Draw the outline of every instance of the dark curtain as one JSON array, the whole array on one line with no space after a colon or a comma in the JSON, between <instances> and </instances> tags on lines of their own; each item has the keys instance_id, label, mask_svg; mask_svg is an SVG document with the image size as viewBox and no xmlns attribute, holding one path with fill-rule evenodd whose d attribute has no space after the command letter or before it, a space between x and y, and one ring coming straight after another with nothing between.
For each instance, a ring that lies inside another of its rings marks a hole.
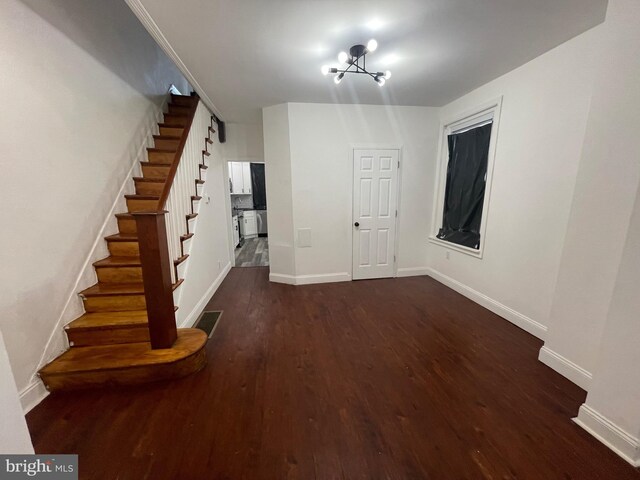
<instances>
[{"instance_id":1,"label":"dark curtain","mask_svg":"<svg viewBox=\"0 0 640 480\"><path fill-rule=\"evenodd\" d=\"M447 173L442 227L439 231L437 238L478 250L480 246L480 228L484 199L489 147L492 123L458 134L452 134L448 136L449 159Z\"/></svg>"},{"instance_id":2,"label":"dark curtain","mask_svg":"<svg viewBox=\"0 0 640 480\"><path fill-rule=\"evenodd\" d=\"M251 163L250 165L252 186L252 192L254 209L259 210L267 210L265 178L265 165L261 163Z\"/></svg>"}]
</instances>

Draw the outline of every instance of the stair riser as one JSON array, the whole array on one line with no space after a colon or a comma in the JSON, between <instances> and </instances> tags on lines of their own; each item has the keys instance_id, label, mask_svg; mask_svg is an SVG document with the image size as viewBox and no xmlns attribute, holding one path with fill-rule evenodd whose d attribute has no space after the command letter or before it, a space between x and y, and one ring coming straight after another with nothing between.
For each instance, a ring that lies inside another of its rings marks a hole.
<instances>
[{"instance_id":1,"label":"stair riser","mask_svg":"<svg viewBox=\"0 0 640 480\"><path fill-rule=\"evenodd\" d=\"M156 138L154 141L155 148L164 149L170 149L177 150L178 147L180 142L180 139L162 139Z\"/></svg>"},{"instance_id":2,"label":"stair riser","mask_svg":"<svg viewBox=\"0 0 640 480\"><path fill-rule=\"evenodd\" d=\"M41 371L41 378L49 391L81 389L85 388L140 384L146 382L173 379L183 377L201 370L206 363L206 351L204 347L187 358L170 363L155 365L134 366L111 370L80 372L70 372L62 374L48 374Z\"/></svg>"},{"instance_id":3,"label":"stair riser","mask_svg":"<svg viewBox=\"0 0 640 480\"><path fill-rule=\"evenodd\" d=\"M187 117L181 116L177 116L169 114L165 114L164 117L164 122L166 125L173 126L182 126L182 127L186 126L187 122Z\"/></svg>"},{"instance_id":4,"label":"stair riser","mask_svg":"<svg viewBox=\"0 0 640 480\"><path fill-rule=\"evenodd\" d=\"M165 184L157 182L136 182L135 186L136 188L136 194L141 195L155 195L159 196L162 194Z\"/></svg>"},{"instance_id":5,"label":"stair riser","mask_svg":"<svg viewBox=\"0 0 640 480\"><path fill-rule=\"evenodd\" d=\"M91 313L98 312L144 310L146 306L144 295L140 294L141 295L115 295L95 296L84 298L85 311Z\"/></svg>"},{"instance_id":6,"label":"stair riser","mask_svg":"<svg viewBox=\"0 0 640 480\"><path fill-rule=\"evenodd\" d=\"M119 233L124 234L136 234L137 230L136 223L134 219L125 219L117 218Z\"/></svg>"},{"instance_id":7,"label":"stair riser","mask_svg":"<svg viewBox=\"0 0 640 480\"><path fill-rule=\"evenodd\" d=\"M176 96L172 95L171 100L171 104L175 105L190 106L194 100L192 97L186 96Z\"/></svg>"},{"instance_id":8,"label":"stair riser","mask_svg":"<svg viewBox=\"0 0 640 480\"><path fill-rule=\"evenodd\" d=\"M108 247L109 251L112 256L139 256L139 246L137 242L108 242Z\"/></svg>"},{"instance_id":9,"label":"stair riser","mask_svg":"<svg viewBox=\"0 0 640 480\"><path fill-rule=\"evenodd\" d=\"M168 109L170 114L176 114L187 115L189 114L191 110L191 106L182 105L170 104L169 103Z\"/></svg>"},{"instance_id":10,"label":"stair riser","mask_svg":"<svg viewBox=\"0 0 640 480\"><path fill-rule=\"evenodd\" d=\"M169 166L155 166L152 164L143 164L142 167L143 176L147 178L161 178L166 179L168 176L170 168Z\"/></svg>"},{"instance_id":11,"label":"stair riser","mask_svg":"<svg viewBox=\"0 0 640 480\"><path fill-rule=\"evenodd\" d=\"M141 326L118 328L105 328L86 330L76 330L70 329L66 331L69 341L73 343L73 347L105 345L144 342L149 341L149 332L147 324Z\"/></svg>"},{"instance_id":12,"label":"stair riser","mask_svg":"<svg viewBox=\"0 0 640 480\"><path fill-rule=\"evenodd\" d=\"M166 152L148 151L148 161L152 163L173 163L175 156L175 152ZM161 147L157 146L157 148L165 148Z\"/></svg>"},{"instance_id":13,"label":"stair riser","mask_svg":"<svg viewBox=\"0 0 640 480\"><path fill-rule=\"evenodd\" d=\"M101 267L96 269L97 276L99 282L104 283L142 283L143 280L142 275L142 267Z\"/></svg>"},{"instance_id":14,"label":"stair riser","mask_svg":"<svg viewBox=\"0 0 640 480\"><path fill-rule=\"evenodd\" d=\"M126 200L129 213L143 211L153 211L157 209L158 201L154 199L155 200L126 199Z\"/></svg>"},{"instance_id":15,"label":"stair riser","mask_svg":"<svg viewBox=\"0 0 640 480\"><path fill-rule=\"evenodd\" d=\"M159 130L160 135L172 136L181 137L184 131L184 129L179 127L160 127Z\"/></svg>"}]
</instances>

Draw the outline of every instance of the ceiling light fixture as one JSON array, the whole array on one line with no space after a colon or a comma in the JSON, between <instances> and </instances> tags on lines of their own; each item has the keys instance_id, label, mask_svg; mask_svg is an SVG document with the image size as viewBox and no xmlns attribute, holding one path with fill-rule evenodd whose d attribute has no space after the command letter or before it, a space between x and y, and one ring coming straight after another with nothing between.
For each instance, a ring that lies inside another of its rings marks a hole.
<instances>
[{"instance_id":1,"label":"ceiling light fixture","mask_svg":"<svg viewBox=\"0 0 640 480\"><path fill-rule=\"evenodd\" d=\"M341 52L338 56L338 60L340 64L348 64L349 66L343 70L326 65L322 66L321 71L323 75L336 74L334 78L334 83L339 84L342 80L346 73L365 74L370 76L377 82L379 86L383 86L387 79L391 78L391 73L388 69L386 72L370 72L366 70L366 55L376 50L378 45L376 39L370 39L366 46L362 45L355 45L350 48L349 53Z\"/></svg>"}]
</instances>

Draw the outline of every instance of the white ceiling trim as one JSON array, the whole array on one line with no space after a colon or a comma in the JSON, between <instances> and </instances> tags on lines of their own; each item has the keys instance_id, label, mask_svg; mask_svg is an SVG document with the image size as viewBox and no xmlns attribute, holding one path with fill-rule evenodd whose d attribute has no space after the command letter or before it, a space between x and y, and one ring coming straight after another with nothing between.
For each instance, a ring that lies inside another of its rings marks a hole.
<instances>
[{"instance_id":1,"label":"white ceiling trim","mask_svg":"<svg viewBox=\"0 0 640 480\"><path fill-rule=\"evenodd\" d=\"M140 0L125 0L133 12L153 38L175 64L198 94L205 105L219 118L224 120L219 110L197 81L168 41L146 9L142 4Z\"/></svg>"}]
</instances>

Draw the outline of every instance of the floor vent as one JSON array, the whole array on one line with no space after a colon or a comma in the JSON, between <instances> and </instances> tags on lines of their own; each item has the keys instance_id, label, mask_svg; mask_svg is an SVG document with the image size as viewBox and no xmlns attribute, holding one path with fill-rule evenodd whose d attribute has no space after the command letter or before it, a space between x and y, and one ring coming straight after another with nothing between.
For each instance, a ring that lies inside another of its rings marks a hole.
<instances>
[{"instance_id":1,"label":"floor vent","mask_svg":"<svg viewBox=\"0 0 640 480\"><path fill-rule=\"evenodd\" d=\"M223 312L221 311L204 311L196 323L194 327L203 331L204 331L210 339L214 331Z\"/></svg>"}]
</instances>

